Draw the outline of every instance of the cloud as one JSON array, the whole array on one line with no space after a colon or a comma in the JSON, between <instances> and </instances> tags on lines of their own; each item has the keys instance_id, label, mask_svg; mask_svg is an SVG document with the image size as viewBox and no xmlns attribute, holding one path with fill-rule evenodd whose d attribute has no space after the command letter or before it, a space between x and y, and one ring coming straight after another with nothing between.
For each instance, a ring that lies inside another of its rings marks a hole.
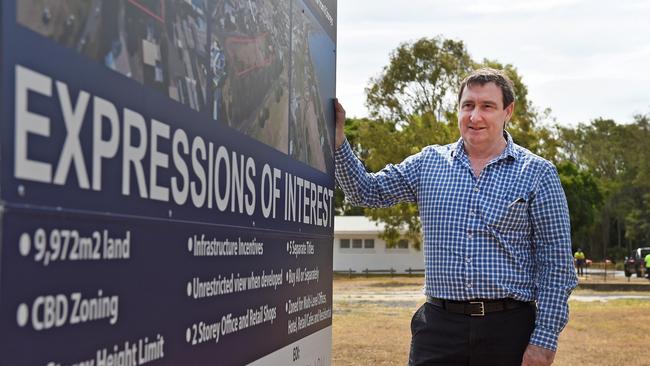
<instances>
[{"instance_id":1,"label":"cloud","mask_svg":"<svg viewBox=\"0 0 650 366\"><path fill-rule=\"evenodd\" d=\"M547 12L554 10L561 10L585 2L584 0L526 0L520 1L498 0L481 0L467 7L467 11L470 13L495 15L500 14L509 14L511 15L518 14Z\"/></svg>"},{"instance_id":2,"label":"cloud","mask_svg":"<svg viewBox=\"0 0 650 366\"><path fill-rule=\"evenodd\" d=\"M530 100L541 108L551 107L560 121L586 121L601 116L629 121L634 113L649 112L650 98L644 90L650 80L650 73L645 72L650 58L650 24L645 17L650 6L648 1L630 0L615 2L607 0L534 0L511 2L500 0L481 1L470 4L460 4L451 0L413 0L395 7L396 2L379 0L339 1L338 75L339 79L338 92L351 115L366 115L363 90L371 76L376 76L387 63L390 52L402 42L440 35L444 37L464 41L472 57L477 60L487 58L514 65L528 87Z\"/></svg>"}]
</instances>

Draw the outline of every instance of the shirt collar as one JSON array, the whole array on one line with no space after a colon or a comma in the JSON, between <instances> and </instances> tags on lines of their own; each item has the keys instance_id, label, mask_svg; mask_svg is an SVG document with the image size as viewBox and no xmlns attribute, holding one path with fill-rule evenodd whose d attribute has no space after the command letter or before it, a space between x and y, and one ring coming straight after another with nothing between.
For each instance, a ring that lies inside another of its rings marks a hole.
<instances>
[{"instance_id":1,"label":"shirt collar","mask_svg":"<svg viewBox=\"0 0 650 366\"><path fill-rule=\"evenodd\" d=\"M518 157L518 153L515 147L512 137L508 132L504 130L503 135L506 140L506 147L502 153L492 161L497 161L508 158L517 159ZM451 153L453 158L459 158L462 156L467 156L464 147L464 143L462 137L460 137L457 142Z\"/></svg>"}]
</instances>

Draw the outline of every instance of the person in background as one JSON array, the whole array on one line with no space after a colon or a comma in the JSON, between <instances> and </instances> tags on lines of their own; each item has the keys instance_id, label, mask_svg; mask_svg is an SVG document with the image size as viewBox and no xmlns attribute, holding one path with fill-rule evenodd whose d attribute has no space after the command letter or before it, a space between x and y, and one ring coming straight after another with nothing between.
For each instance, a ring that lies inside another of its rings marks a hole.
<instances>
[{"instance_id":1,"label":"person in background","mask_svg":"<svg viewBox=\"0 0 650 366\"><path fill-rule=\"evenodd\" d=\"M559 335L569 319L568 297L577 284L572 255L569 216L566 199L555 167L548 161L517 145L505 128L514 110L514 87L503 71L485 68L472 72L460 85L458 97L458 125L461 137L457 142L443 146L429 146L396 165L390 164L377 173L368 173L363 164L354 154L344 135L345 109L335 100L336 122L335 156L337 181L350 203L360 206L385 207L402 202L417 202L424 236L425 284L426 301L414 314L411 324L412 337L408 365L551 365L554 359Z\"/></svg>"},{"instance_id":2,"label":"person in background","mask_svg":"<svg viewBox=\"0 0 650 366\"><path fill-rule=\"evenodd\" d=\"M583 276L584 275L584 271L585 263L586 260L584 252L582 252L581 248L578 248L576 252L574 254L575 265L579 276Z\"/></svg>"},{"instance_id":3,"label":"person in background","mask_svg":"<svg viewBox=\"0 0 650 366\"><path fill-rule=\"evenodd\" d=\"M646 275L646 276L649 280L650 278L650 253L649 253L645 256L644 261L645 259Z\"/></svg>"}]
</instances>

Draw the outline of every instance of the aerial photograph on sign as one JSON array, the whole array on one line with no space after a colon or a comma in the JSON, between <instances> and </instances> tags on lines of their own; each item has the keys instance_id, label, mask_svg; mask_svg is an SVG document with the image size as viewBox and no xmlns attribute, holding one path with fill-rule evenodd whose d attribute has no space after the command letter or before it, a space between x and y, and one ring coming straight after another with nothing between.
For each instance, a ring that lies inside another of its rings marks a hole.
<instances>
[{"instance_id":1,"label":"aerial photograph on sign","mask_svg":"<svg viewBox=\"0 0 650 366\"><path fill-rule=\"evenodd\" d=\"M289 129L290 140L289 147L290 155L297 159L326 172L334 172L333 163L325 158L333 155L333 124L328 124L325 109L329 107L328 98L334 95L335 55L335 44L325 32L312 13L303 3L293 7L292 47L291 88L291 95Z\"/></svg>"},{"instance_id":2,"label":"aerial photograph on sign","mask_svg":"<svg viewBox=\"0 0 650 366\"><path fill-rule=\"evenodd\" d=\"M325 32L303 0L272 2L248 0L119 0L115 1L89 0L17 0L17 15L18 23L103 65L126 77L152 88L216 122L221 123L276 149L323 172L333 173L333 127L331 111L326 110L334 97L335 67L335 42Z\"/></svg>"}]
</instances>

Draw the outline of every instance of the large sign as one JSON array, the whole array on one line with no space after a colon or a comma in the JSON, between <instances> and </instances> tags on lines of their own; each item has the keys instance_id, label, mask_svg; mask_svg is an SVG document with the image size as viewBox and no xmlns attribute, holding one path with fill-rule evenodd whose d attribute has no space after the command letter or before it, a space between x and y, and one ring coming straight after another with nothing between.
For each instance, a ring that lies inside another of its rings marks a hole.
<instances>
[{"instance_id":1,"label":"large sign","mask_svg":"<svg viewBox=\"0 0 650 366\"><path fill-rule=\"evenodd\" d=\"M333 99L335 92L336 0L92 0L18 0L2 2L0 165L0 364L12 365L315 365L331 363L333 192Z\"/></svg>"}]
</instances>

